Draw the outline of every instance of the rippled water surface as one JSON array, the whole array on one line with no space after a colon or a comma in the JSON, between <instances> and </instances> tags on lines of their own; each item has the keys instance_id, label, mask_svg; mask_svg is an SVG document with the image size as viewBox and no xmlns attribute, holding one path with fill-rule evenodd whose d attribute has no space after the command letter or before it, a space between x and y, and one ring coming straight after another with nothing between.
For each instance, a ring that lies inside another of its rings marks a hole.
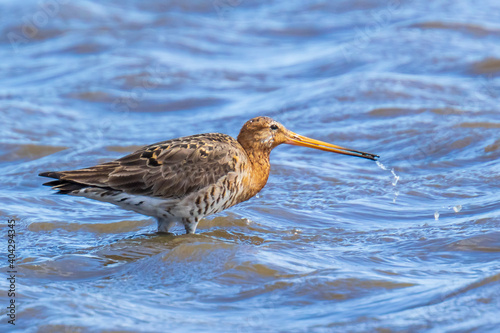
<instances>
[{"instance_id":1,"label":"rippled water surface","mask_svg":"<svg viewBox=\"0 0 500 333\"><path fill-rule=\"evenodd\" d=\"M500 4L497 0L414 1L239 1L100 1L1 1L0 80L0 198L2 270L0 301L0 332L15 328L7 323L7 219L17 220L16 328L20 332L432 332L498 332L500 328L500 108ZM221 132L236 136L243 122L256 115L269 115L297 133L381 155L380 163L298 147L280 146L272 154L272 171L267 187L255 198L201 222L196 235L182 235L183 228L176 229L177 236L157 236L153 219L92 200L52 194L37 174L42 171L76 169L117 158L143 145L194 133Z\"/></svg>"}]
</instances>

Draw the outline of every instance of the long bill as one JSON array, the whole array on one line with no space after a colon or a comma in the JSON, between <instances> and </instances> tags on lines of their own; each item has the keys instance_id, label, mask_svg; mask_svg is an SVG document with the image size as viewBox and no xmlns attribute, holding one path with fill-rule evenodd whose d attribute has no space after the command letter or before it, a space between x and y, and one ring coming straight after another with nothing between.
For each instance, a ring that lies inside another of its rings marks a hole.
<instances>
[{"instance_id":1,"label":"long bill","mask_svg":"<svg viewBox=\"0 0 500 333\"><path fill-rule=\"evenodd\" d=\"M290 131L287 135L288 140L284 143L300 146L312 148L320 150L332 152L346 155L364 158L376 161L380 156L373 154L364 152L350 149L313 139L294 133Z\"/></svg>"}]
</instances>

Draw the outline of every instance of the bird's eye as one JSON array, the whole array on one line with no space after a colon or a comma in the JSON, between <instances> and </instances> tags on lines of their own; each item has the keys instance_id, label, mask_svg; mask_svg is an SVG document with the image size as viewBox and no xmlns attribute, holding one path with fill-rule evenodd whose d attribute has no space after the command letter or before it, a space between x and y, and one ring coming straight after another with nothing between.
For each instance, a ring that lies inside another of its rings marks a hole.
<instances>
[{"instance_id":1,"label":"bird's eye","mask_svg":"<svg viewBox=\"0 0 500 333\"><path fill-rule=\"evenodd\" d=\"M274 124L269 127L273 130L277 130L278 128L279 127L275 124Z\"/></svg>"}]
</instances>

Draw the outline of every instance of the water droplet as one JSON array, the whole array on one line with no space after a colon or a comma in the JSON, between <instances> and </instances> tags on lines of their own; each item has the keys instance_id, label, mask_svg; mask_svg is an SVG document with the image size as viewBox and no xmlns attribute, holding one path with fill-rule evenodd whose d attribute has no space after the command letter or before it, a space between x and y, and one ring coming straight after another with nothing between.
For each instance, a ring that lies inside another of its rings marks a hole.
<instances>
[{"instance_id":1,"label":"water droplet","mask_svg":"<svg viewBox=\"0 0 500 333\"><path fill-rule=\"evenodd\" d=\"M434 217L436 221L438 220L440 215L438 211L437 210L434 214Z\"/></svg>"},{"instance_id":2,"label":"water droplet","mask_svg":"<svg viewBox=\"0 0 500 333\"><path fill-rule=\"evenodd\" d=\"M392 183L393 186L396 186L398 181L399 181L400 177L401 176L396 175L396 172L395 174L394 169L391 169L391 173L393 174L394 178L393 182Z\"/></svg>"},{"instance_id":3,"label":"water droplet","mask_svg":"<svg viewBox=\"0 0 500 333\"><path fill-rule=\"evenodd\" d=\"M396 191L394 192L393 203L396 203L396 200L399 195L399 191Z\"/></svg>"},{"instance_id":4,"label":"water droplet","mask_svg":"<svg viewBox=\"0 0 500 333\"><path fill-rule=\"evenodd\" d=\"M454 206L453 209L456 213L460 212L462 209L462 205L456 205L458 206Z\"/></svg>"},{"instance_id":5,"label":"water droplet","mask_svg":"<svg viewBox=\"0 0 500 333\"><path fill-rule=\"evenodd\" d=\"M376 160L376 164L383 170L388 170L381 162L377 161Z\"/></svg>"}]
</instances>

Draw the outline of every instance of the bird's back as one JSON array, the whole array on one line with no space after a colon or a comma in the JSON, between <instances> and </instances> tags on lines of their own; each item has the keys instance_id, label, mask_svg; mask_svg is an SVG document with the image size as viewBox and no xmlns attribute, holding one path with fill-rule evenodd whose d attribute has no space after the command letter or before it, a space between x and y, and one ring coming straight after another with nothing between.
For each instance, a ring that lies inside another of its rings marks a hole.
<instances>
[{"instance_id":1,"label":"bird's back","mask_svg":"<svg viewBox=\"0 0 500 333\"><path fill-rule=\"evenodd\" d=\"M91 167L77 170L49 172L44 172L39 175L58 179L44 184L52 187L63 194L76 194L85 188L94 187L131 194L163 198L181 198L215 183L230 172L243 172L242 164L248 163L246 153L237 140L225 134L213 133L208 133L169 140L146 146L128 155L116 160Z\"/></svg>"}]
</instances>

